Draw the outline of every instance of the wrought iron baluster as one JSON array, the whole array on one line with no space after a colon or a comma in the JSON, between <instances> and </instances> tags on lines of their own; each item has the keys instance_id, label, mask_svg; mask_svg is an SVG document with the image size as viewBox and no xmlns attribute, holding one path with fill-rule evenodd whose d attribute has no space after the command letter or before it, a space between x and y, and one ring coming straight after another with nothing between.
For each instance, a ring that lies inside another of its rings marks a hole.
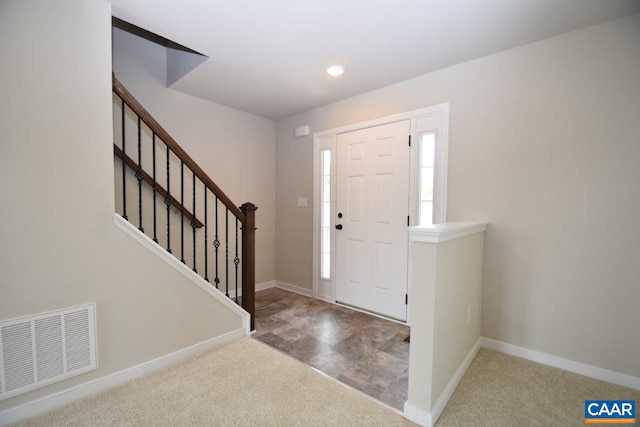
<instances>
[{"instance_id":1,"label":"wrought iron baluster","mask_svg":"<svg viewBox=\"0 0 640 427\"><path fill-rule=\"evenodd\" d=\"M204 227L204 248L205 270L205 274L204 279L209 283L208 272L208 225L207 202L207 187L205 183L204 188L204 214L205 218Z\"/></svg>"},{"instance_id":2,"label":"wrought iron baluster","mask_svg":"<svg viewBox=\"0 0 640 427\"><path fill-rule=\"evenodd\" d=\"M184 256L184 161L181 160L181 175L180 179L181 185L181 210L180 208L181 214L181 261L184 265L185 261Z\"/></svg>"},{"instance_id":3,"label":"wrought iron baluster","mask_svg":"<svg viewBox=\"0 0 640 427\"><path fill-rule=\"evenodd\" d=\"M138 229L142 232L144 231L142 224L142 184L143 174L141 158L141 119L138 115L137 125L138 137L138 143L137 147L138 153L138 166L136 170L135 176L138 181L138 193L139 199L138 203L139 213L139 225Z\"/></svg>"},{"instance_id":4,"label":"wrought iron baluster","mask_svg":"<svg viewBox=\"0 0 640 427\"><path fill-rule=\"evenodd\" d=\"M152 150L153 166L152 170L153 176L153 241L158 244L157 233L157 227L156 223L157 219L156 208L156 143L155 139L156 137L155 132L152 132Z\"/></svg>"},{"instance_id":5,"label":"wrought iron baluster","mask_svg":"<svg viewBox=\"0 0 640 427\"><path fill-rule=\"evenodd\" d=\"M235 233L235 256L233 261L235 265L235 284L236 296L235 300L237 304L238 302L238 268L240 261L240 260L238 256L238 224L239 220L236 216Z\"/></svg>"},{"instance_id":6,"label":"wrought iron baluster","mask_svg":"<svg viewBox=\"0 0 640 427\"><path fill-rule=\"evenodd\" d=\"M215 208L215 239L213 244L215 248L215 277L214 281L216 287L218 290L220 281L219 276L219 249L220 245L219 236L219 232L218 227L219 223L218 218L219 220L218 211L218 198L216 195Z\"/></svg>"},{"instance_id":7,"label":"wrought iron baluster","mask_svg":"<svg viewBox=\"0 0 640 427\"><path fill-rule=\"evenodd\" d=\"M192 190L193 202L192 219L191 223L193 240L192 239L193 247L193 271L197 273L196 262L196 229L197 225L196 214L196 177L195 172L191 172L193 173L193 192Z\"/></svg>"},{"instance_id":8,"label":"wrought iron baluster","mask_svg":"<svg viewBox=\"0 0 640 427\"><path fill-rule=\"evenodd\" d=\"M229 260L228 251L229 253L228 246L229 237L228 222L228 216L229 210L227 207L225 210L225 281L226 289L225 293L228 298L229 296Z\"/></svg>"},{"instance_id":9,"label":"wrought iron baluster","mask_svg":"<svg viewBox=\"0 0 640 427\"><path fill-rule=\"evenodd\" d=\"M171 247L170 232L170 209L171 205L170 182L170 152L171 152L170 148L166 145L166 170L167 186L165 199L164 201L166 206L167 214L167 252L172 253Z\"/></svg>"},{"instance_id":10,"label":"wrought iron baluster","mask_svg":"<svg viewBox=\"0 0 640 427\"><path fill-rule=\"evenodd\" d=\"M126 174L125 176L126 168L126 147L125 124L125 111L126 105L123 98L121 101L121 107L122 129L122 151L123 155L122 162L122 167L123 195L123 218L128 220L126 209Z\"/></svg>"}]
</instances>

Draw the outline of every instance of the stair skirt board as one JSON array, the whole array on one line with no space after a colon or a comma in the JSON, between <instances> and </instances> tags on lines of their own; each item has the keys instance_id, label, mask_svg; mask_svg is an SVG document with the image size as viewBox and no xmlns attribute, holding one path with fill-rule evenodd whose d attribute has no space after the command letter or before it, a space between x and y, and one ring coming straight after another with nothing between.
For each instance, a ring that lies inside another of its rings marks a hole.
<instances>
[{"instance_id":1,"label":"stair skirt board","mask_svg":"<svg viewBox=\"0 0 640 427\"><path fill-rule=\"evenodd\" d=\"M250 315L246 311L200 276L163 248L125 219L120 215L116 213L114 217L115 224L121 229L147 248L153 253L193 282L197 286L216 299L233 312L241 317L243 327L246 331L246 335L250 335Z\"/></svg>"}]
</instances>

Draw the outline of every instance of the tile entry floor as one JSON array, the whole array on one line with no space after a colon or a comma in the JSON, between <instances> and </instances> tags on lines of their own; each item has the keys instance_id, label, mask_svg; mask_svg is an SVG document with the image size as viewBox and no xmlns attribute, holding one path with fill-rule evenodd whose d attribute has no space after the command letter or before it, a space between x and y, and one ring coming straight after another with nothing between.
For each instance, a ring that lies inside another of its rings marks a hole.
<instances>
[{"instance_id":1,"label":"tile entry floor","mask_svg":"<svg viewBox=\"0 0 640 427\"><path fill-rule=\"evenodd\" d=\"M253 337L323 372L328 375L381 401L401 411L407 398L409 357L409 343L405 341L409 334L409 327L404 325L329 303L275 288L256 292L256 330Z\"/></svg>"}]
</instances>

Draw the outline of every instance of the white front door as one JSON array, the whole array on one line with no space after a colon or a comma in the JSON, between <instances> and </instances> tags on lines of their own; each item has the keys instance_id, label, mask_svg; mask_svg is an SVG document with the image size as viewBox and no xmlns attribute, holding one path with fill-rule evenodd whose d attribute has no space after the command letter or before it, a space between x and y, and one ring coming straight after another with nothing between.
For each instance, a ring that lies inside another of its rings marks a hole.
<instances>
[{"instance_id":1,"label":"white front door","mask_svg":"<svg viewBox=\"0 0 640 427\"><path fill-rule=\"evenodd\" d=\"M410 150L409 144L410 120L398 122L337 135L337 172L336 233L336 301L400 320L406 321L407 265L408 243L409 170Z\"/></svg>"}]
</instances>

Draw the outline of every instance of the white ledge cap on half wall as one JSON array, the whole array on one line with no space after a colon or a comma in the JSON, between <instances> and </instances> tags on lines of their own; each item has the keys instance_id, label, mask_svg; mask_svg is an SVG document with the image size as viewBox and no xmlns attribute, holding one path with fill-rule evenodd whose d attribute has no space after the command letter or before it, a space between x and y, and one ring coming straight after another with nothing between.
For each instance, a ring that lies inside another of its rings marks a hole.
<instances>
[{"instance_id":1,"label":"white ledge cap on half wall","mask_svg":"<svg viewBox=\"0 0 640 427\"><path fill-rule=\"evenodd\" d=\"M485 231L488 225L488 221L461 221L442 224L437 224L426 226L415 226L409 228L409 234L410 240L414 242L439 243L463 237L472 234Z\"/></svg>"}]
</instances>

